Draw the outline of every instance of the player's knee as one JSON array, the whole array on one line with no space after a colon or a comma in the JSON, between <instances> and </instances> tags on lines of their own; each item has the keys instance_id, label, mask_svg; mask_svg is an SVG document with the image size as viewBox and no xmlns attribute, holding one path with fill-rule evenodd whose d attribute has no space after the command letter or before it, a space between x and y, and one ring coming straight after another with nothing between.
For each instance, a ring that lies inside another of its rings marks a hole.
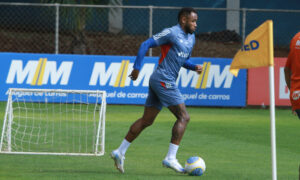
<instances>
[{"instance_id":1,"label":"player's knee","mask_svg":"<svg viewBox=\"0 0 300 180\"><path fill-rule=\"evenodd\" d=\"M147 127L152 125L154 121L154 119L152 118L145 118L145 116L142 120L142 123L144 127Z\"/></svg>"},{"instance_id":2,"label":"player's knee","mask_svg":"<svg viewBox=\"0 0 300 180\"><path fill-rule=\"evenodd\" d=\"M189 114L185 113L183 114L179 117L179 120L184 123L188 123L190 121L190 117Z\"/></svg>"},{"instance_id":3,"label":"player's knee","mask_svg":"<svg viewBox=\"0 0 300 180\"><path fill-rule=\"evenodd\" d=\"M189 114L185 114L184 118L186 123L188 123L190 121L190 117Z\"/></svg>"}]
</instances>

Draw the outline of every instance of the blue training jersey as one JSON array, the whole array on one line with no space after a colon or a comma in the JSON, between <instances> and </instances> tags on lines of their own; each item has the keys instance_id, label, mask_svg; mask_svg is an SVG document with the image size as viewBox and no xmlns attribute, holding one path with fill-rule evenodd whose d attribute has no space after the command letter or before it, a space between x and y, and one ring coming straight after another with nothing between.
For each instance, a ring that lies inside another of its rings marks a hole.
<instances>
[{"instance_id":1,"label":"blue training jersey","mask_svg":"<svg viewBox=\"0 0 300 180\"><path fill-rule=\"evenodd\" d=\"M152 75L150 79L171 83L175 83L178 76L179 71L182 66L186 68L191 70L195 70L196 66L195 64L190 63L189 58L191 54L193 47L195 43L195 35L193 34L185 33L181 28L179 24L178 24L170 28L165 29L161 32L155 35L142 43L139 49L133 68L139 70L140 70L142 63L144 57L149 48L154 47L161 46L161 55L159 60L159 64L157 68Z\"/></svg>"},{"instance_id":2,"label":"blue training jersey","mask_svg":"<svg viewBox=\"0 0 300 180\"><path fill-rule=\"evenodd\" d=\"M193 47L195 43L195 36L193 32L193 34L185 33L179 24L172 27L164 29L163 31L153 36L154 41L156 42L157 46L161 46L161 53L157 69L154 71L151 78L154 79L167 82L174 83L176 80L181 67L184 65L191 55Z\"/></svg>"}]
</instances>

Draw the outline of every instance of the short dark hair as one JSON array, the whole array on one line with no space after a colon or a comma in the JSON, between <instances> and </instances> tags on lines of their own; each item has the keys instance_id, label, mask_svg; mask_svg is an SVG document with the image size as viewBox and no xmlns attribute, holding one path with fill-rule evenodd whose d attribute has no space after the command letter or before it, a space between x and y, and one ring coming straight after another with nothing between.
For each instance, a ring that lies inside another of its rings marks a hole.
<instances>
[{"instance_id":1,"label":"short dark hair","mask_svg":"<svg viewBox=\"0 0 300 180\"><path fill-rule=\"evenodd\" d=\"M182 16L187 16L191 14L192 12L197 13L195 9L190 7L185 7L181 9L178 14L178 21L179 23Z\"/></svg>"}]
</instances>

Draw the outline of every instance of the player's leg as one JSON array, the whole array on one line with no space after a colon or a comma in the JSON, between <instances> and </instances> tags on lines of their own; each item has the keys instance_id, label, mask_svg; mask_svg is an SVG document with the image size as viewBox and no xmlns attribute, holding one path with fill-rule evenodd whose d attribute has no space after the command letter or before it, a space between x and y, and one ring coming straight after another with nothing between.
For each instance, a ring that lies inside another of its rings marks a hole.
<instances>
[{"instance_id":1,"label":"player's leg","mask_svg":"<svg viewBox=\"0 0 300 180\"><path fill-rule=\"evenodd\" d=\"M292 106L292 110L293 114L298 116L298 119L300 119L300 97L299 99L300 95L298 90L295 90L297 91L291 89L290 94L290 101Z\"/></svg>"},{"instance_id":2,"label":"player's leg","mask_svg":"<svg viewBox=\"0 0 300 180\"><path fill-rule=\"evenodd\" d=\"M172 131L172 137L168 153L166 157L162 162L163 166L170 168L176 171L181 173L185 171L184 170L176 158L176 154L179 147L179 143L182 137L187 123L189 119L189 117L186 111L183 98L175 83L172 83L168 82L168 83L156 81L149 81L149 83L162 104L170 109L170 111L174 114L177 119Z\"/></svg>"},{"instance_id":3,"label":"player's leg","mask_svg":"<svg viewBox=\"0 0 300 180\"><path fill-rule=\"evenodd\" d=\"M296 109L295 111L299 119L300 119L300 109Z\"/></svg>"},{"instance_id":4,"label":"player's leg","mask_svg":"<svg viewBox=\"0 0 300 180\"><path fill-rule=\"evenodd\" d=\"M127 150L131 144L145 128L153 124L154 121L156 117L160 111L162 107L162 105L157 97L150 87L147 99L145 105L143 116L134 122L131 126L129 130L121 144L118 149L115 150L111 152L111 156L115 162L116 167L120 172L124 173L124 164L125 154Z\"/></svg>"},{"instance_id":5,"label":"player's leg","mask_svg":"<svg viewBox=\"0 0 300 180\"><path fill-rule=\"evenodd\" d=\"M158 108L152 106L150 107L145 106L144 111L144 112L143 116L133 123L130 128L125 138L130 143L137 138L140 133L147 127L153 124L154 121L156 117L160 111L160 109L156 109Z\"/></svg>"},{"instance_id":6,"label":"player's leg","mask_svg":"<svg viewBox=\"0 0 300 180\"><path fill-rule=\"evenodd\" d=\"M180 142L184 134L185 130L190 118L186 110L185 104L184 103L173 106L168 107L170 111L174 114L177 119L172 129L172 133L171 142L169 146L169 150L164 160L163 161L163 165L170 168L174 169L175 171L183 173L185 171L184 170L178 161L176 157L177 151L179 147Z\"/></svg>"},{"instance_id":7,"label":"player's leg","mask_svg":"<svg viewBox=\"0 0 300 180\"><path fill-rule=\"evenodd\" d=\"M122 173L124 173L124 166L125 154L130 145L133 140L137 138L140 133L147 127L151 125L154 121L157 115L160 111L160 110L155 107L145 107L143 116L133 123L130 128L127 134L118 149L115 150L111 152L111 157L114 159L116 168Z\"/></svg>"},{"instance_id":8,"label":"player's leg","mask_svg":"<svg viewBox=\"0 0 300 180\"><path fill-rule=\"evenodd\" d=\"M186 109L186 107L184 103L181 104L173 106L169 106L168 108L174 115L177 119L172 129L172 134L171 143L178 145L179 145L181 140L183 136L187 125L190 119L189 115Z\"/></svg>"}]
</instances>

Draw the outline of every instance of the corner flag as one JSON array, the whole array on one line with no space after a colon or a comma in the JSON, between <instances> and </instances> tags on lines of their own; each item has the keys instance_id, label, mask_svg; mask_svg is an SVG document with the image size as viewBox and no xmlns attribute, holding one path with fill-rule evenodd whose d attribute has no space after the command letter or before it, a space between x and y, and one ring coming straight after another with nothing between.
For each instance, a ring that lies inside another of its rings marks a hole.
<instances>
[{"instance_id":1,"label":"corner flag","mask_svg":"<svg viewBox=\"0 0 300 180\"><path fill-rule=\"evenodd\" d=\"M239 69L247 68L246 69L250 68L266 66L273 66L273 24L272 20L267 20L247 36L243 46L242 46L241 50L238 51L234 57L230 67L230 72L235 76L239 75L238 74Z\"/></svg>"},{"instance_id":2,"label":"corner flag","mask_svg":"<svg viewBox=\"0 0 300 180\"><path fill-rule=\"evenodd\" d=\"M272 20L267 20L261 25L249 34L246 39L242 48L238 51L233 60L229 71L237 77L239 69L245 68L247 69L256 67L269 66L270 103L270 112L271 138L272 174L272 179L277 180L277 173L276 150L276 144L275 121L275 107L274 68L274 64L273 33L273 24Z\"/></svg>"}]
</instances>

